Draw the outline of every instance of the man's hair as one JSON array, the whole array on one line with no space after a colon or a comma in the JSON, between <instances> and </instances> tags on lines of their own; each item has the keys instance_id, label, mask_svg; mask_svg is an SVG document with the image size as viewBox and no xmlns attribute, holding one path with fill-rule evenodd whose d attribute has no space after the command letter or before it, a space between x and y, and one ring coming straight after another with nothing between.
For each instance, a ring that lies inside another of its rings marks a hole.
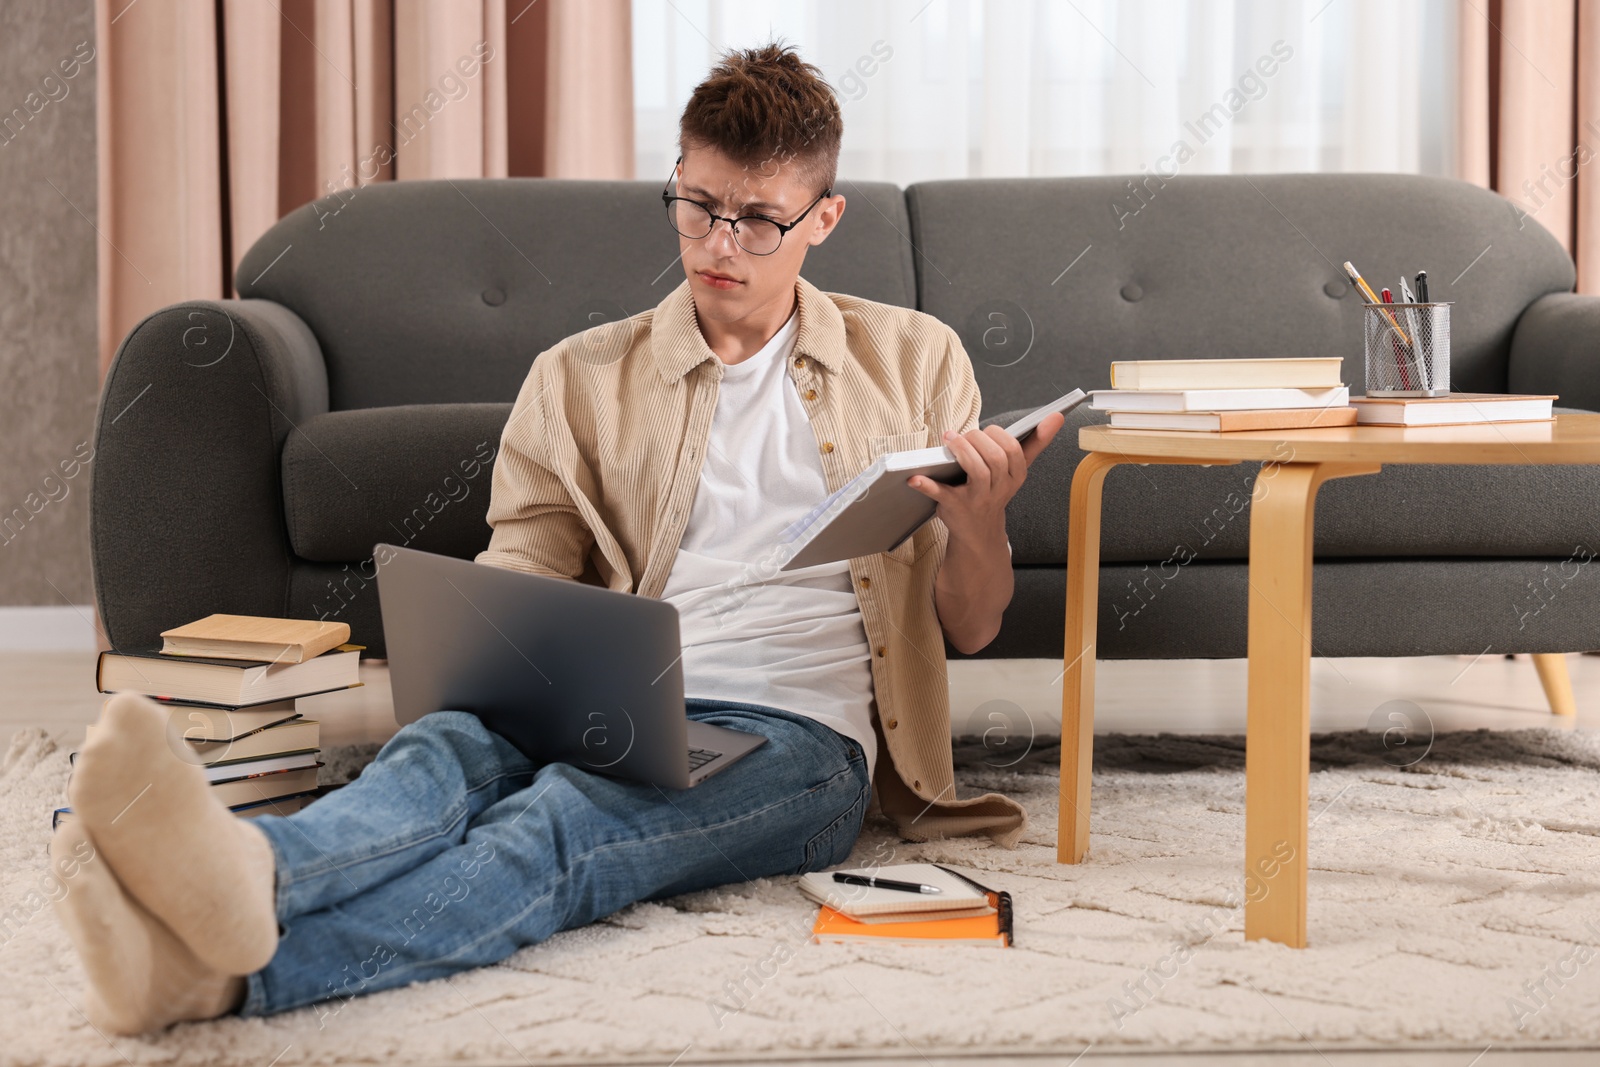
<instances>
[{"instance_id":1,"label":"man's hair","mask_svg":"<svg viewBox=\"0 0 1600 1067\"><path fill-rule=\"evenodd\" d=\"M680 119L679 149L712 147L764 178L791 167L795 178L818 193L835 185L843 125L839 102L818 67L803 61L794 48L776 42L744 51L728 51L694 91Z\"/></svg>"}]
</instances>

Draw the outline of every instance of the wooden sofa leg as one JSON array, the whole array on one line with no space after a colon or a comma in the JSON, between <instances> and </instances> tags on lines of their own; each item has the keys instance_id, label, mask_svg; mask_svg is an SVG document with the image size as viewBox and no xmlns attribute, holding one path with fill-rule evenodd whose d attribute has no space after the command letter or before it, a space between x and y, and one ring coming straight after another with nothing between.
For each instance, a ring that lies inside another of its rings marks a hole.
<instances>
[{"instance_id":1,"label":"wooden sofa leg","mask_svg":"<svg viewBox=\"0 0 1600 1067\"><path fill-rule=\"evenodd\" d=\"M1531 655L1553 715L1575 716L1576 709L1566 655L1558 653Z\"/></svg>"}]
</instances>

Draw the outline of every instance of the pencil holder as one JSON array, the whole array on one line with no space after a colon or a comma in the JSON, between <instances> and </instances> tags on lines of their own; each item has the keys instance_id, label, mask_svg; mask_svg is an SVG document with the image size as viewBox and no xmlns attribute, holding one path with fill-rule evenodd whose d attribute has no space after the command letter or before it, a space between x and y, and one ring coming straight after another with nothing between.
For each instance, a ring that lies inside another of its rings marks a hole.
<instances>
[{"instance_id":1,"label":"pencil holder","mask_svg":"<svg viewBox=\"0 0 1600 1067\"><path fill-rule=\"evenodd\" d=\"M1365 390L1368 396L1436 397L1450 394L1450 302L1433 303L1364 303Z\"/></svg>"}]
</instances>

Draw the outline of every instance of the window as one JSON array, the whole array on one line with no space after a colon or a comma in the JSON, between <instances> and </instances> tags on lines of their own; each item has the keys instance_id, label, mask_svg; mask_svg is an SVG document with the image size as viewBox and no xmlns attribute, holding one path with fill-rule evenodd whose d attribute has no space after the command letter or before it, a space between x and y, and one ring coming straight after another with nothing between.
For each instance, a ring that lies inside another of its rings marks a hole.
<instances>
[{"instance_id":1,"label":"window","mask_svg":"<svg viewBox=\"0 0 1600 1067\"><path fill-rule=\"evenodd\" d=\"M633 0L636 154L641 178L667 172L676 156L676 121L690 93L723 48L749 47L782 37L823 70L840 98L845 120L840 176L908 183L936 178L1120 174L1315 171L1389 171L1454 175L1456 6L1446 0L955 0Z\"/></svg>"}]
</instances>

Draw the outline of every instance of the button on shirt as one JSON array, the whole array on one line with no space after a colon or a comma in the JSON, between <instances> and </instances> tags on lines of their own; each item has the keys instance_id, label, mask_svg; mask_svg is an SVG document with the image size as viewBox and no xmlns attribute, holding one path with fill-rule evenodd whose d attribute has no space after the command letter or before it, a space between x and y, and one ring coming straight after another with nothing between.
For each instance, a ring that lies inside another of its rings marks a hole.
<instances>
[{"instance_id":1,"label":"button on shirt","mask_svg":"<svg viewBox=\"0 0 1600 1067\"><path fill-rule=\"evenodd\" d=\"M717 411L719 387L729 368L712 352L700 331L687 279L655 308L569 337L536 356L499 442L487 518L493 534L477 561L659 598L666 590L688 530ZM801 277L796 284L795 339L782 367L804 409L827 492L835 491L879 453L938 444L945 429L964 432L978 425L981 399L969 360L955 332L927 313L820 290ZM867 644L875 705L873 805L909 841L980 833L1013 848L1026 829L1027 814L1015 800L997 793L959 798L954 783L944 639L934 604L934 581L945 555L949 532L936 516L892 551L847 561Z\"/></svg>"},{"instance_id":2,"label":"button on shirt","mask_svg":"<svg viewBox=\"0 0 1600 1067\"><path fill-rule=\"evenodd\" d=\"M781 572L781 532L829 493L808 414L786 368L798 329L798 315L793 315L758 352L735 364L722 364L718 396L693 505L661 598L679 609L685 693L779 707L817 720L862 745L870 775L876 759L870 653L847 561Z\"/></svg>"}]
</instances>

